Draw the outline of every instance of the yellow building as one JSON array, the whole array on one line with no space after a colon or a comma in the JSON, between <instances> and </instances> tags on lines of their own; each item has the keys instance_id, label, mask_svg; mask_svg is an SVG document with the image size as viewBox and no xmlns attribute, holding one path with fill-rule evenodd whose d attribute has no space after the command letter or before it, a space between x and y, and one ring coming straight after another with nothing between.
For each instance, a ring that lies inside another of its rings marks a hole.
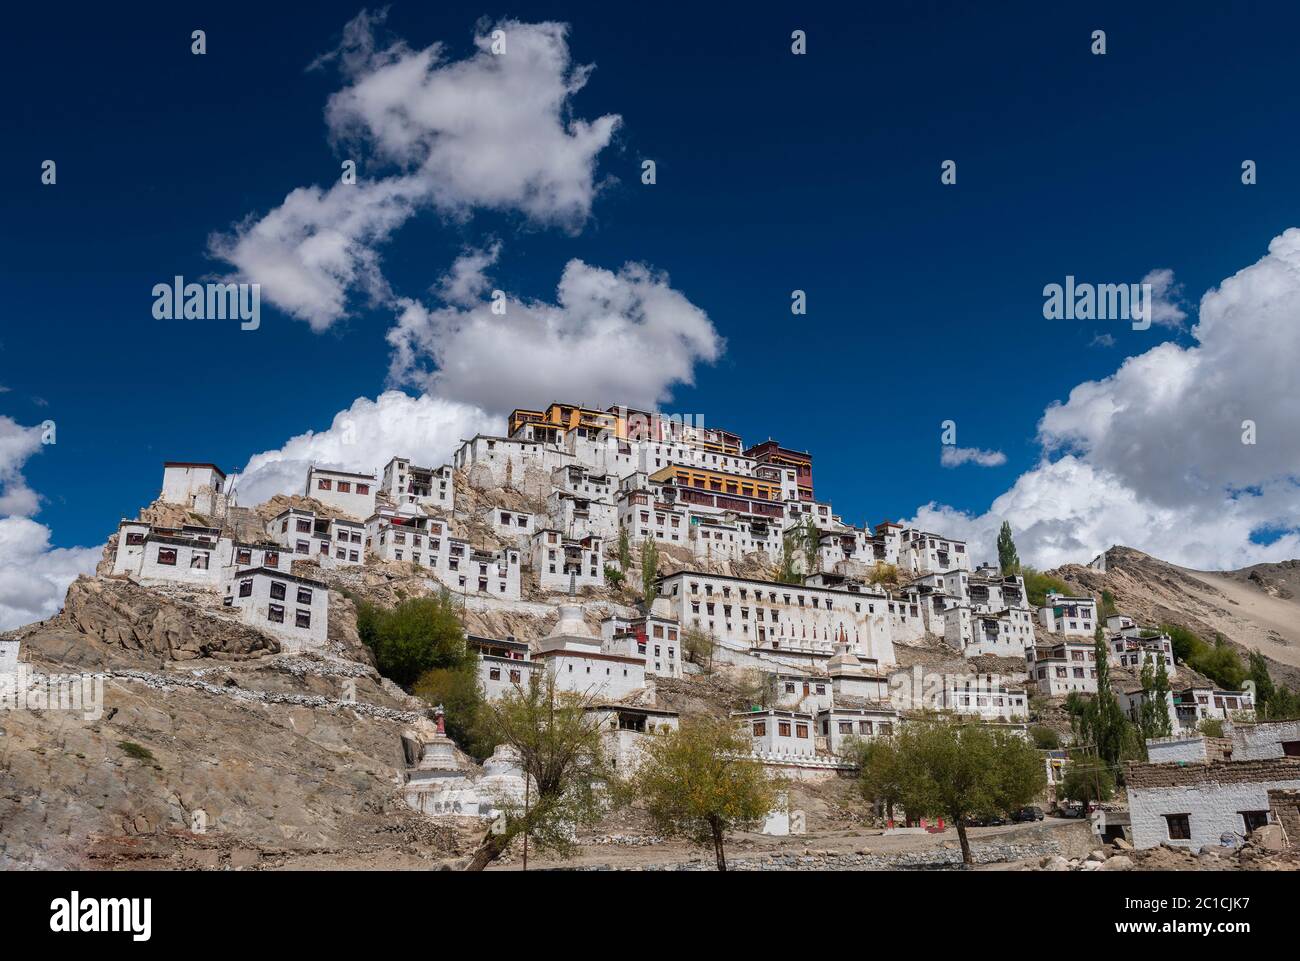
<instances>
[{"instance_id":1,"label":"yellow building","mask_svg":"<svg viewBox=\"0 0 1300 961\"><path fill-rule=\"evenodd\" d=\"M752 499L782 501L782 488L779 482L753 477L739 475L684 465L670 465L650 475L649 481L661 484L670 483L677 487L707 491L711 493L740 496Z\"/></svg>"}]
</instances>

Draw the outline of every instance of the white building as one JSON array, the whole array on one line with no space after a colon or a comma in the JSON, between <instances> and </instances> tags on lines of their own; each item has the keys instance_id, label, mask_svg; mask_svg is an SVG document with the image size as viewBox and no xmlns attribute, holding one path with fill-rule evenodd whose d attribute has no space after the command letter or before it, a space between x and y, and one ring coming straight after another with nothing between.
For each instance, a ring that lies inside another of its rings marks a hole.
<instances>
[{"instance_id":1,"label":"white building","mask_svg":"<svg viewBox=\"0 0 1300 961\"><path fill-rule=\"evenodd\" d=\"M571 599L561 606L558 619L551 633L538 644L534 659L542 663L555 681L557 689L579 693L585 697L616 701L646 689L644 655L638 655L624 636L605 641L593 635L583 619L581 606Z\"/></svg>"},{"instance_id":2,"label":"white building","mask_svg":"<svg viewBox=\"0 0 1300 961\"><path fill-rule=\"evenodd\" d=\"M413 466L408 459L395 457L385 466L382 477L382 486L394 506L408 512L414 512L418 509L433 508L444 513L450 513L455 507L455 488L452 467L448 465L432 468Z\"/></svg>"},{"instance_id":3,"label":"white building","mask_svg":"<svg viewBox=\"0 0 1300 961\"><path fill-rule=\"evenodd\" d=\"M446 520L425 515L406 515L384 508L366 521L366 544L369 551L383 561L410 563L429 572L430 576L452 591L463 594L476 594L508 600L519 600L521 596L521 551L513 546L493 552L475 550L466 539L451 536Z\"/></svg>"},{"instance_id":4,"label":"white building","mask_svg":"<svg viewBox=\"0 0 1300 961\"><path fill-rule=\"evenodd\" d=\"M377 485L374 475L344 471L312 466L308 471L305 495L335 509L356 520L363 520L375 514Z\"/></svg>"},{"instance_id":5,"label":"white building","mask_svg":"<svg viewBox=\"0 0 1300 961\"><path fill-rule=\"evenodd\" d=\"M1225 733L1231 737L1233 745L1232 760L1256 760L1281 757L1300 758L1300 720L1281 721L1252 723L1236 721L1225 724Z\"/></svg>"},{"instance_id":6,"label":"white building","mask_svg":"<svg viewBox=\"0 0 1300 961\"><path fill-rule=\"evenodd\" d=\"M527 549L533 535L537 528L537 515L527 511L490 508L485 508L482 515L488 527L500 538L521 549Z\"/></svg>"},{"instance_id":7,"label":"white building","mask_svg":"<svg viewBox=\"0 0 1300 961\"><path fill-rule=\"evenodd\" d=\"M487 638L475 635L467 635L467 645L478 654L478 674L481 691L485 700L494 701L510 690L527 690L532 676L542 666L531 658L528 644L509 637L502 639Z\"/></svg>"},{"instance_id":8,"label":"white building","mask_svg":"<svg viewBox=\"0 0 1300 961\"><path fill-rule=\"evenodd\" d=\"M538 577L539 586L544 590L556 591L568 589L572 580L578 588L585 587L603 588L605 584L604 563L602 550L603 542L599 537L590 536L579 539L568 538L560 531L553 529L542 529L534 533L532 540L532 566Z\"/></svg>"},{"instance_id":9,"label":"white building","mask_svg":"<svg viewBox=\"0 0 1300 961\"><path fill-rule=\"evenodd\" d=\"M267 523L268 536L298 559L313 559L323 567L336 568L364 563L365 526L361 522L339 517L321 517L311 510L287 508Z\"/></svg>"},{"instance_id":10,"label":"white building","mask_svg":"<svg viewBox=\"0 0 1300 961\"><path fill-rule=\"evenodd\" d=\"M646 748L654 738L679 729L680 719L677 712L657 708L611 704L596 704L587 708L587 713L593 720L601 738L604 755L621 775L627 776L635 772L644 760Z\"/></svg>"},{"instance_id":11,"label":"white building","mask_svg":"<svg viewBox=\"0 0 1300 961\"><path fill-rule=\"evenodd\" d=\"M19 661L20 641L16 640L0 640L0 676L13 675L17 670Z\"/></svg>"},{"instance_id":12,"label":"white building","mask_svg":"<svg viewBox=\"0 0 1300 961\"><path fill-rule=\"evenodd\" d=\"M836 706L817 711L817 729L831 754L842 755L853 740L867 740L877 737L887 737L892 735L898 722L897 712L887 704L877 706L861 707Z\"/></svg>"},{"instance_id":13,"label":"white building","mask_svg":"<svg viewBox=\"0 0 1300 961\"><path fill-rule=\"evenodd\" d=\"M816 755L816 746L814 734L814 717L811 713L772 709L758 709L749 711L732 712L731 717L748 730L756 754L768 756L779 755L802 757L812 757Z\"/></svg>"},{"instance_id":14,"label":"white building","mask_svg":"<svg viewBox=\"0 0 1300 961\"><path fill-rule=\"evenodd\" d=\"M159 499L166 503L180 506L200 514L216 517L225 516L227 504L225 473L212 463L181 462L169 461L164 463L163 484Z\"/></svg>"},{"instance_id":15,"label":"white building","mask_svg":"<svg viewBox=\"0 0 1300 961\"><path fill-rule=\"evenodd\" d=\"M914 574L950 571L954 569L970 571L971 565L965 542L948 538L929 532L910 528L901 530L897 561L899 567Z\"/></svg>"},{"instance_id":16,"label":"white building","mask_svg":"<svg viewBox=\"0 0 1300 961\"><path fill-rule=\"evenodd\" d=\"M605 642L613 642L630 637L630 648L644 656L646 675L682 678L684 655L681 647L678 622L670 615L652 612L649 616L629 617L615 614L601 620L601 635Z\"/></svg>"},{"instance_id":17,"label":"white building","mask_svg":"<svg viewBox=\"0 0 1300 961\"><path fill-rule=\"evenodd\" d=\"M253 627L276 636L281 641L283 650L292 653L324 649L328 634L328 588L324 583L277 570L254 568L237 572L231 571L223 586L224 593L223 604L238 610L243 621Z\"/></svg>"},{"instance_id":18,"label":"white building","mask_svg":"<svg viewBox=\"0 0 1300 961\"><path fill-rule=\"evenodd\" d=\"M143 522L124 521L120 525L113 574L131 574L143 584L168 583L186 584L216 589L222 580L222 567L231 564L232 541L220 536L220 529L186 526L178 529L155 527Z\"/></svg>"},{"instance_id":19,"label":"white building","mask_svg":"<svg viewBox=\"0 0 1300 961\"><path fill-rule=\"evenodd\" d=\"M1270 790L1300 790L1300 759L1277 758L1264 760L1181 763L1129 764L1126 769L1126 782L1134 847L1141 849L1163 844L1197 850L1204 846L1238 842L1251 831L1270 822Z\"/></svg>"},{"instance_id":20,"label":"white building","mask_svg":"<svg viewBox=\"0 0 1300 961\"><path fill-rule=\"evenodd\" d=\"M761 654L767 663L823 669L840 641L848 643L852 651L874 669L895 663L886 594L860 589L835 589L810 585L795 585L692 571L682 571L659 579L659 596L666 598L683 629L698 628L716 638L715 658L736 661L728 654Z\"/></svg>"},{"instance_id":21,"label":"white building","mask_svg":"<svg viewBox=\"0 0 1300 961\"><path fill-rule=\"evenodd\" d=\"M1111 634L1107 639L1108 663L1112 666L1129 668L1138 672L1149 662L1154 671L1162 660L1165 664L1167 672L1173 674L1175 667L1174 656L1172 650L1172 638L1160 631L1149 637L1143 637L1135 627L1129 632Z\"/></svg>"},{"instance_id":22,"label":"white building","mask_svg":"<svg viewBox=\"0 0 1300 961\"><path fill-rule=\"evenodd\" d=\"M945 608L943 615L943 634L946 642L967 657L990 655L1009 657L1025 656L1027 651L1033 648L1035 641L1032 612L1026 608L1007 608L1000 611L978 612L965 604Z\"/></svg>"},{"instance_id":23,"label":"white building","mask_svg":"<svg viewBox=\"0 0 1300 961\"><path fill-rule=\"evenodd\" d=\"M563 531L571 539L578 540L588 537L605 539L618 537L618 508L614 502L601 499L593 499L585 495L554 489L547 499L550 527Z\"/></svg>"},{"instance_id":24,"label":"white building","mask_svg":"<svg viewBox=\"0 0 1300 961\"><path fill-rule=\"evenodd\" d=\"M1049 591L1045 598L1046 602L1039 610L1039 620L1048 632L1062 634L1068 636L1081 636L1092 637L1098 624L1096 600L1089 597L1072 597Z\"/></svg>"},{"instance_id":25,"label":"white building","mask_svg":"<svg viewBox=\"0 0 1300 961\"><path fill-rule=\"evenodd\" d=\"M1036 645L1025 649L1024 653L1031 682L1040 692L1049 696L1063 696L1072 692L1097 693L1097 670L1094 645L1085 643L1065 641L1049 645Z\"/></svg>"}]
</instances>

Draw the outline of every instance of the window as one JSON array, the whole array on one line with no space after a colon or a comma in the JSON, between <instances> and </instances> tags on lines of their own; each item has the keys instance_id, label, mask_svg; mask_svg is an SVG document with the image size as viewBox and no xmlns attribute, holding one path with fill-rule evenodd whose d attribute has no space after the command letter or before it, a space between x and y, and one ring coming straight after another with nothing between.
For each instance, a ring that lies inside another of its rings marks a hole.
<instances>
[{"instance_id":1,"label":"window","mask_svg":"<svg viewBox=\"0 0 1300 961\"><path fill-rule=\"evenodd\" d=\"M489 670L489 676L490 680L500 680L501 673L500 668L496 667L491 667Z\"/></svg>"},{"instance_id":2,"label":"window","mask_svg":"<svg viewBox=\"0 0 1300 961\"><path fill-rule=\"evenodd\" d=\"M322 478L318 480L318 490L332 490L332 480Z\"/></svg>"},{"instance_id":3,"label":"window","mask_svg":"<svg viewBox=\"0 0 1300 961\"><path fill-rule=\"evenodd\" d=\"M159 548L157 558L157 564L167 566L175 566L177 562L177 552L175 549Z\"/></svg>"},{"instance_id":4,"label":"window","mask_svg":"<svg viewBox=\"0 0 1300 961\"><path fill-rule=\"evenodd\" d=\"M780 721L778 724L778 734L782 737L789 737L791 732L791 726L789 721Z\"/></svg>"},{"instance_id":5,"label":"window","mask_svg":"<svg viewBox=\"0 0 1300 961\"><path fill-rule=\"evenodd\" d=\"M764 737L766 734L766 723L761 721L753 723L753 733L755 737Z\"/></svg>"},{"instance_id":6,"label":"window","mask_svg":"<svg viewBox=\"0 0 1300 961\"><path fill-rule=\"evenodd\" d=\"M272 582L270 590L270 598L277 600L283 600L286 596L286 584L283 582Z\"/></svg>"},{"instance_id":7,"label":"window","mask_svg":"<svg viewBox=\"0 0 1300 961\"><path fill-rule=\"evenodd\" d=\"M1268 824L1268 810L1256 810L1254 811L1244 811L1238 812L1243 819L1246 835Z\"/></svg>"},{"instance_id":8,"label":"window","mask_svg":"<svg viewBox=\"0 0 1300 961\"><path fill-rule=\"evenodd\" d=\"M338 493L351 493L351 483L349 482L340 481L338 484Z\"/></svg>"},{"instance_id":9,"label":"window","mask_svg":"<svg viewBox=\"0 0 1300 961\"><path fill-rule=\"evenodd\" d=\"M368 495L370 490L369 485L363 484L358 484L356 488L356 493L359 495Z\"/></svg>"},{"instance_id":10,"label":"window","mask_svg":"<svg viewBox=\"0 0 1300 961\"><path fill-rule=\"evenodd\" d=\"M807 724L801 724L796 724L796 733L798 738L808 738L809 734L809 728Z\"/></svg>"},{"instance_id":11,"label":"window","mask_svg":"<svg viewBox=\"0 0 1300 961\"><path fill-rule=\"evenodd\" d=\"M310 545L308 541L300 540L296 542L296 553L303 554L309 553Z\"/></svg>"},{"instance_id":12,"label":"window","mask_svg":"<svg viewBox=\"0 0 1300 961\"><path fill-rule=\"evenodd\" d=\"M1300 757L1300 741L1283 741L1281 744L1284 756L1291 757Z\"/></svg>"},{"instance_id":13,"label":"window","mask_svg":"<svg viewBox=\"0 0 1300 961\"><path fill-rule=\"evenodd\" d=\"M247 597L252 595L253 582L252 579L241 580L239 587L239 597Z\"/></svg>"},{"instance_id":14,"label":"window","mask_svg":"<svg viewBox=\"0 0 1300 961\"><path fill-rule=\"evenodd\" d=\"M1190 840L1191 836L1190 829L1190 814L1185 813L1164 815L1167 823L1168 836L1170 840Z\"/></svg>"},{"instance_id":15,"label":"window","mask_svg":"<svg viewBox=\"0 0 1300 961\"><path fill-rule=\"evenodd\" d=\"M143 544L144 540L144 534L141 532L128 532L126 536L126 544L130 546L137 546Z\"/></svg>"},{"instance_id":16,"label":"window","mask_svg":"<svg viewBox=\"0 0 1300 961\"><path fill-rule=\"evenodd\" d=\"M298 519L296 522L296 530L299 532L306 532L308 533L313 529L310 520L304 519Z\"/></svg>"},{"instance_id":17,"label":"window","mask_svg":"<svg viewBox=\"0 0 1300 961\"><path fill-rule=\"evenodd\" d=\"M252 554L250 549L241 549L237 551L236 560L238 564L244 565L251 564L252 560Z\"/></svg>"},{"instance_id":18,"label":"window","mask_svg":"<svg viewBox=\"0 0 1300 961\"><path fill-rule=\"evenodd\" d=\"M311 624L311 612L308 610L298 609L296 613L296 626L300 628L309 629Z\"/></svg>"},{"instance_id":19,"label":"window","mask_svg":"<svg viewBox=\"0 0 1300 961\"><path fill-rule=\"evenodd\" d=\"M278 567L279 557L279 552L269 551L264 556L264 566L273 568Z\"/></svg>"},{"instance_id":20,"label":"window","mask_svg":"<svg viewBox=\"0 0 1300 961\"><path fill-rule=\"evenodd\" d=\"M207 570L209 567L209 553L205 552L195 552L191 554L190 568L193 569Z\"/></svg>"},{"instance_id":21,"label":"window","mask_svg":"<svg viewBox=\"0 0 1300 961\"><path fill-rule=\"evenodd\" d=\"M838 730L841 735L848 735L852 734L853 726L851 721L840 721L838 724Z\"/></svg>"},{"instance_id":22,"label":"window","mask_svg":"<svg viewBox=\"0 0 1300 961\"><path fill-rule=\"evenodd\" d=\"M300 604L310 605L312 602L312 590L304 587L299 587L297 593L297 602Z\"/></svg>"},{"instance_id":23,"label":"window","mask_svg":"<svg viewBox=\"0 0 1300 961\"><path fill-rule=\"evenodd\" d=\"M283 623L284 619L284 609L282 605L271 604L268 608L268 620L274 623Z\"/></svg>"}]
</instances>

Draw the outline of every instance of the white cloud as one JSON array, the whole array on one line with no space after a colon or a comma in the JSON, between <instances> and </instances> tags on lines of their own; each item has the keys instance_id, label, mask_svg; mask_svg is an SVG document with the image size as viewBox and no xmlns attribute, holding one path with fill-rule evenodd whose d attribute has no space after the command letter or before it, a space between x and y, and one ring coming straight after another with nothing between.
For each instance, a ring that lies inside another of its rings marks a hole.
<instances>
[{"instance_id":1,"label":"white cloud","mask_svg":"<svg viewBox=\"0 0 1300 961\"><path fill-rule=\"evenodd\" d=\"M1160 268L1148 272L1142 279L1142 283L1151 285L1151 321L1155 324L1177 328L1181 328L1187 315L1182 307L1183 297L1182 285L1175 282L1173 270L1166 268Z\"/></svg>"},{"instance_id":2,"label":"white cloud","mask_svg":"<svg viewBox=\"0 0 1300 961\"><path fill-rule=\"evenodd\" d=\"M375 33L384 16L364 12L345 28L342 46L316 63L338 62L350 84L330 97L325 114L334 141L357 146L358 184L298 188L264 218L244 220L231 233L210 238L210 253L233 266L237 280L260 283L265 299L320 332L347 315L349 294L358 289L381 301L390 296L380 269L378 247L423 206L433 206L445 216L462 220L477 208L519 212L532 223L576 230L588 217L598 187L595 178L596 155L609 144L620 118L609 114L589 122L571 117L571 97L585 85L591 68L572 64L564 24L504 21L477 31L477 52L462 61L448 61L441 43L416 51L399 41L383 46ZM508 52L498 57L490 52L492 30L505 31ZM372 151L375 170L394 169L391 175L367 178L365 151Z\"/></svg>"},{"instance_id":3,"label":"white cloud","mask_svg":"<svg viewBox=\"0 0 1300 961\"><path fill-rule=\"evenodd\" d=\"M1113 347L1116 342L1114 336L1108 333L1095 335L1089 346Z\"/></svg>"},{"instance_id":4,"label":"white cloud","mask_svg":"<svg viewBox=\"0 0 1300 961\"><path fill-rule=\"evenodd\" d=\"M26 517L1 517L0 523L0 630L6 630L51 616L62 607L68 585L80 574L92 572L102 555L101 548L50 548L49 543L50 528Z\"/></svg>"},{"instance_id":5,"label":"white cloud","mask_svg":"<svg viewBox=\"0 0 1300 961\"><path fill-rule=\"evenodd\" d=\"M963 448L950 445L943 445L941 453L941 465L945 467L956 467L968 463L973 463L983 467L992 467L1004 465L1007 459L1004 452L974 448Z\"/></svg>"},{"instance_id":6,"label":"white cloud","mask_svg":"<svg viewBox=\"0 0 1300 961\"><path fill-rule=\"evenodd\" d=\"M673 385L694 383L694 365L718 359L725 345L706 314L670 285L668 276L632 262L615 272L571 259L560 277L555 303L509 299L505 315L493 314L490 300L473 305L468 292L485 290L488 284L480 271L491 261L473 252L456 263L443 287L467 295L463 302L432 310L406 299L396 324L387 335L392 348L390 383L412 385L435 395L457 398L490 411L504 411L518 405L543 404L578 391L589 404L618 403L652 407L668 399Z\"/></svg>"},{"instance_id":7,"label":"white cloud","mask_svg":"<svg viewBox=\"0 0 1300 961\"><path fill-rule=\"evenodd\" d=\"M971 516L932 502L919 510L915 522L974 541L976 559L992 559L998 525L1009 519L1022 559L1041 567L1088 560L1112 544L1125 544L1186 566L1225 569L1300 556L1296 517L1300 517L1300 395L1289 387L1295 383L1294 363L1300 352L1300 229L1294 228L1273 239L1267 255L1205 294L1192 335L1196 343L1185 348L1168 341L1126 361L1109 377L1076 385L1065 402L1048 407L1038 426L1045 459L994 501L986 514ZM1268 545L1251 542L1252 533L1265 529L1287 532ZM1242 444L1243 421L1255 422L1258 443Z\"/></svg>"},{"instance_id":8,"label":"white cloud","mask_svg":"<svg viewBox=\"0 0 1300 961\"><path fill-rule=\"evenodd\" d=\"M22 471L24 464L42 447L40 426L24 427L8 417L0 416L0 584L0 630L5 630L52 615L61 607L68 584L79 574L93 571L101 553L98 548L50 549L48 527L29 518L39 510L39 496L28 485Z\"/></svg>"},{"instance_id":9,"label":"white cloud","mask_svg":"<svg viewBox=\"0 0 1300 961\"><path fill-rule=\"evenodd\" d=\"M252 507L279 493L304 493L307 468L312 464L366 472L379 470L394 456L406 457L423 466L438 466L448 461L460 440L481 433L501 433L503 426L501 419L464 403L426 396L415 397L396 391L387 391L375 399L359 398L348 409L335 414L329 429L297 435L280 448L254 455L236 480L238 504Z\"/></svg>"}]
</instances>

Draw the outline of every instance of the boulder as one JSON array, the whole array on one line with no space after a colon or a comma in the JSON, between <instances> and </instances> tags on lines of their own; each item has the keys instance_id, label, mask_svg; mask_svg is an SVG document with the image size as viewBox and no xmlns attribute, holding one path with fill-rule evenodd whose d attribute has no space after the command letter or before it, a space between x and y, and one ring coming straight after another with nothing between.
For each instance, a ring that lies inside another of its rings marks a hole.
<instances>
[{"instance_id":1,"label":"boulder","mask_svg":"<svg viewBox=\"0 0 1300 961\"><path fill-rule=\"evenodd\" d=\"M1117 855L1108 859L1100 866L1099 870L1106 871L1128 871L1133 869L1134 865L1132 859L1125 855Z\"/></svg>"},{"instance_id":2,"label":"boulder","mask_svg":"<svg viewBox=\"0 0 1300 961\"><path fill-rule=\"evenodd\" d=\"M1252 846L1268 851L1283 851L1286 847L1286 841L1281 824L1269 824L1258 828L1250 834L1249 841Z\"/></svg>"}]
</instances>

